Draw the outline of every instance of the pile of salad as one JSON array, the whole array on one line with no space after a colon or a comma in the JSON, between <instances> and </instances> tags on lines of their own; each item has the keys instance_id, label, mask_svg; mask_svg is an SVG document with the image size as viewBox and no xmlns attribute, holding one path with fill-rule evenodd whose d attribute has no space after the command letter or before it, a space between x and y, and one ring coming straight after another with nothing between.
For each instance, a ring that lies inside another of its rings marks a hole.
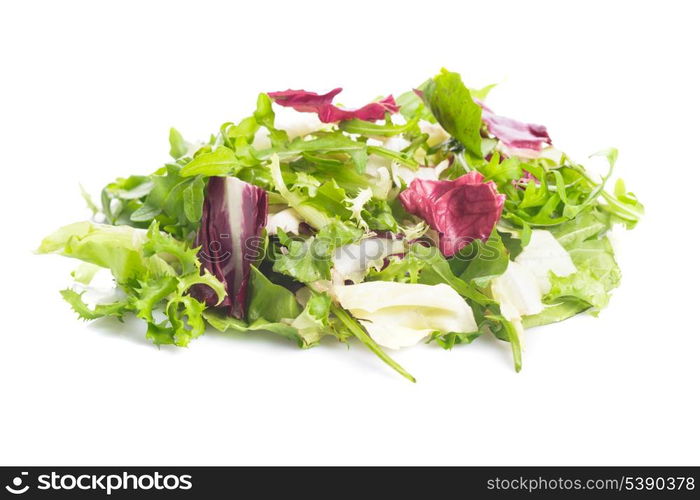
<instances>
[{"instance_id":1,"label":"pile of salad","mask_svg":"<svg viewBox=\"0 0 700 500\"><path fill-rule=\"evenodd\" d=\"M253 113L237 122L226 122L204 143L189 142L170 129L170 161L153 173L121 177L103 187L99 206L84 192L93 219L65 226L43 240L39 253L57 253L84 261L73 273L74 284L60 293L80 317L87 320L134 315L146 322L146 337L156 344L186 346L210 326L220 331L278 334L305 348L316 346L327 336L344 343L355 337L401 375L416 380L387 354L387 350L432 342L448 350L487 334L510 343L516 371L521 369L524 330L559 321L585 311L598 314L621 278L607 233L615 223L634 228L644 209L620 179L607 190L618 151L611 149L598 153L609 161L609 172L599 180L554 146L546 128L499 115L484 103L492 87L468 89L458 74L443 69L438 75L395 98L390 95L353 110L332 103L341 89L322 94L301 90L260 93ZM94 276L102 269L110 270L116 287L111 297L86 300Z\"/></svg>"}]
</instances>

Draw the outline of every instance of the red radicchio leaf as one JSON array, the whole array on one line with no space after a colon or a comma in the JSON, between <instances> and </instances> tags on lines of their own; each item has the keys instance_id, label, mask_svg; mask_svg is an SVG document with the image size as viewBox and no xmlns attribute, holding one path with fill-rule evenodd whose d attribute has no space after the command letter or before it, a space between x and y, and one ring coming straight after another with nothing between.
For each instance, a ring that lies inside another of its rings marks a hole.
<instances>
[{"instance_id":1,"label":"red radicchio leaf","mask_svg":"<svg viewBox=\"0 0 700 500\"><path fill-rule=\"evenodd\" d=\"M281 106L290 107L301 112L317 112L323 107L331 104L334 97L343 90L341 88L336 88L325 94L319 94L302 90L291 90L276 92L269 92L268 96Z\"/></svg>"},{"instance_id":2,"label":"red radicchio leaf","mask_svg":"<svg viewBox=\"0 0 700 500\"><path fill-rule=\"evenodd\" d=\"M491 110L482 103L478 101L477 102L482 108L482 119L486 125L488 131L509 148L528 149L536 151L540 151L544 145L552 143L545 126L536 124L527 123L494 114Z\"/></svg>"},{"instance_id":3,"label":"red radicchio leaf","mask_svg":"<svg viewBox=\"0 0 700 500\"><path fill-rule=\"evenodd\" d=\"M265 190L232 177L212 177L209 181L204 205L201 226L195 241L195 246L202 246L198 256L204 267L225 285L227 296L219 306L225 308L228 315L241 319L245 317L248 286L251 264L258 258L263 246L261 232L267 222L267 194ZM204 285L197 285L190 290L193 296L211 306L215 306L218 300L212 289Z\"/></svg>"},{"instance_id":4,"label":"red radicchio leaf","mask_svg":"<svg viewBox=\"0 0 700 500\"><path fill-rule=\"evenodd\" d=\"M342 88L336 88L325 94L319 94L302 90L291 90L276 92L269 92L268 96L281 106L290 107L301 112L316 112L321 122L326 123L338 122L355 118L367 121L376 121L384 118L386 112L393 113L398 111L399 107L391 95L377 102L373 102L355 110L346 110L333 105L332 101L335 96L342 91Z\"/></svg>"},{"instance_id":5,"label":"red radicchio leaf","mask_svg":"<svg viewBox=\"0 0 700 500\"><path fill-rule=\"evenodd\" d=\"M475 239L487 240L500 217L505 199L505 195L499 194L493 181L483 182L484 177L480 173L472 171L452 181L446 180L430 180L414 179L408 188L400 194L400 200L407 211L424 219L430 227L439 233L439 248L444 256L450 257Z\"/></svg>"}]
</instances>

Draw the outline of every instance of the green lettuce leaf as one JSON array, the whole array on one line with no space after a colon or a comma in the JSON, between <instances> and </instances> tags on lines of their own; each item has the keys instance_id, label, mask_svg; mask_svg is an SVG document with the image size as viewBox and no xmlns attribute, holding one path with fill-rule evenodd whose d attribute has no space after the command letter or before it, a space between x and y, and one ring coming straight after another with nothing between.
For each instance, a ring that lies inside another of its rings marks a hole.
<instances>
[{"instance_id":1,"label":"green lettuce leaf","mask_svg":"<svg viewBox=\"0 0 700 500\"><path fill-rule=\"evenodd\" d=\"M331 298L328 294L315 292L312 291L303 311L292 323L292 326L296 328L299 335L303 340L305 347L310 347L318 344L321 338L332 333L330 326L329 320L331 304Z\"/></svg>"},{"instance_id":2,"label":"green lettuce leaf","mask_svg":"<svg viewBox=\"0 0 700 500\"><path fill-rule=\"evenodd\" d=\"M552 289L545 297L545 301L550 303L560 297L573 297L585 301L593 307L592 312L597 312L608 304L609 292L618 286L621 278L621 272L615 259L613 249L608 238L604 238L588 240L569 250L572 259L578 270L575 274L565 277L551 277Z\"/></svg>"},{"instance_id":3,"label":"green lettuce leaf","mask_svg":"<svg viewBox=\"0 0 700 500\"><path fill-rule=\"evenodd\" d=\"M335 202L340 209L347 211L342 204L342 200L345 196L343 191L343 198L339 201L335 200L331 197L327 196L328 187L322 189L329 184L316 188L316 196L312 198L308 196L308 189L306 194L300 189L293 187L290 189L285 181L278 155L275 155L271 158L270 169L275 188L277 192L287 203L292 208L310 225L315 228L319 229L330 223L333 218L332 206Z\"/></svg>"},{"instance_id":4,"label":"green lettuce leaf","mask_svg":"<svg viewBox=\"0 0 700 500\"><path fill-rule=\"evenodd\" d=\"M570 250L582 244L584 241L601 236L611 227L609 217L602 213L596 210L592 210L583 213L572 220L554 227L550 230L554 236L565 249Z\"/></svg>"},{"instance_id":5,"label":"green lettuce leaf","mask_svg":"<svg viewBox=\"0 0 700 500\"><path fill-rule=\"evenodd\" d=\"M221 332L226 332L231 331L240 333L257 332L270 332L284 337L295 342L300 347L304 347L304 341L299 335L297 329L286 323L273 322L269 322L261 318L249 324L241 320L228 316L221 312L214 309L209 309L203 312L203 316L208 323L217 330Z\"/></svg>"},{"instance_id":6,"label":"green lettuce leaf","mask_svg":"<svg viewBox=\"0 0 700 500\"><path fill-rule=\"evenodd\" d=\"M400 107L399 111L408 121L416 118L427 121L431 123L436 123L436 119L427 107L423 101L414 90L410 90L403 93L396 98L396 102ZM431 80L427 80L416 89L420 91L423 91Z\"/></svg>"},{"instance_id":7,"label":"green lettuce leaf","mask_svg":"<svg viewBox=\"0 0 700 500\"><path fill-rule=\"evenodd\" d=\"M621 278L621 272L614 256L614 252L609 240L604 234L609 228L611 224L610 216L597 210L590 210L580 214L574 219L552 229L552 233L570 255L578 271L570 275L562 277L550 274L551 289L542 299L549 306L540 314L524 319L524 325L536 326L564 319L587 309L594 315L608 304L611 291L618 286Z\"/></svg>"},{"instance_id":8,"label":"green lettuce leaf","mask_svg":"<svg viewBox=\"0 0 700 500\"><path fill-rule=\"evenodd\" d=\"M122 317L129 312L148 322L147 337L157 344L172 344L183 347L204 332L203 314L206 306L187 293L193 285L207 286L213 289L221 301L226 296L223 284L206 271L202 272L196 256L197 250L159 230L158 223L154 221L147 231L126 226L113 226L84 222L63 227L43 240L38 253L59 253L111 271L119 287L127 297L115 303L99 305L92 309L87 306L79 293L72 290L64 290L61 294L82 319L91 320L106 316ZM154 312L157 308L165 314L166 319L160 321L154 320Z\"/></svg>"},{"instance_id":9,"label":"green lettuce leaf","mask_svg":"<svg viewBox=\"0 0 700 500\"><path fill-rule=\"evenodd\" d=\"M469 344L477 338L481 336L481 332L461 333L463 332L450 332L446 333L438 332L434 332L429 340L429 342L435 341L439 346L446 350L452 349L455 345L464 344Z\"/></svg>"},{"instance_id":10,"label":"green lettuce leaf","mask_svg":"<svg viewBox=\"0 0 700 500\"><path fill-rule=\"evenodd\" d=\"M271 323L279 322L284 319L290 320L297 317L300 313L300 307L294 294L284 287L273 283L256 267L251 267L250 288L250 300L248 306L247 318L250 323L263 319Z\"/></svg>"},{"instance_id":11,"label":"green lettuce leaf","mask_svg":"<svg viewBox=\"0 0 700 500\"><path fill-rule=\"evenodd\" d=\"M321 279L330 280L331 259L334 250L339 247L356 241L363 235L363 231L349 224L333 219L314 236L306 238L293 238L286 234L282 229L278 229L277 236L281 246L274 256L273 271L289 276L302 283L311 283Z\"/></svg>"},{"instance_id":12,"label":"green lettuce leaf","mask_svg":"<svg viewBox=\"0 0 700 500\"><path fill-rule=\"evenodd\" d=\"M346 338L336 333L335 328L331 321L330 315L331 299L329 295L310 291L311 295L303 310L299 314L299 308L295 299L294 306L289 305L287 311L266 314L266 317L260 316L253 320L249 319L248 323L225 315L218 311L211 309L204 313L204 317L208 323L221 332L231 331L244 333L245 332L265 331L277 334L294 341L301 348L309 348L317 345L322 337L326 335L334 335L344 342ZM269 293L270 283L265 285L265 293L269 294L269 300L279 297L288 302L295 298L286 298L279 289ZM295 317L293 321L286 315L295 312ZM261 293L259 287L256 293ZM288 290L284 289L287 293L292 294ZM274 317L275 319L265 319Z\"/></svg>"},{"instance_id":13,"label":"green lettuce leaf","mask_svg":"<svg viewBox=\"0 0 700 500\"><path fill-rule=\"evenodd\" d=\"M598 281L590 269L583 269L566 277L561 277L550 274L551 290L543 297L544 303L554 303L558 302L563 298L575 298L587 303L596 310L600 310L607 305L609 298L605 285L600 281Z\"/></svg>"},{"instance_id":14,"label":"green lettuce leaf","mask_svg":"<svg viewBox=\"0 0 700 500\"><path fill-rule=\"evenodd\" d=\"M324 243L319 244L315 237L304 239L292 239L279 228L277 236L284 250L276 254L273 266L273 271L287 275L302 283L310 283L322 279L330 280L330 273L331 263Z\"/></svg>"},{"instance_id":15,"label":"green lettuce leaf","mask_svg":"<svg viewBox=\"0 0 700 500\"><path fill-rule=\"evenodd\" d=\"M565 320L573 316L590 308L590 304L573 298L563 298L557 304L548 306L540 314L522 317L522 323L525 329L549 324Z\"/></svg>"}]
</instances>

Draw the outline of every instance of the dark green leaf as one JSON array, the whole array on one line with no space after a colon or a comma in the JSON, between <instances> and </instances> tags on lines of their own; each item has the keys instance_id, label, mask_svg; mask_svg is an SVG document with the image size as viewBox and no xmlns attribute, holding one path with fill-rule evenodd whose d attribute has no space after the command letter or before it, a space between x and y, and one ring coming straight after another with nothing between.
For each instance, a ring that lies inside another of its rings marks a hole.
<instances>
[{"instance_id":1,"label":"dark green leaf","mask_svg":"<svg viewBox=\"0 0 700 500\"><path fill-rule=\"evenodd\" d=\"M481 109L473 100L468 88L463 83L459 74L442 69L440 73L427 83L423 91L424 95L424 100L432 113L445 130L462 144L472 160L482 160L481 117Z\"/></svg>"},{"instance_id":2,"label":"dark green leaf","mask_svg":"<svg viewBox=\"0 0 700 500\"><path fill-rule=\"evenodd\" d=\"M498 233L494 230L489 239L485 242L478 239L461 249L450 261L450 266L455 273L459 273L459 277L466 282L473 282L479 287L485 287L494 278L504 273L508 265L509 255Z\"/></svg>"},{"instance_id":3,"label":"dark green leaf","mask_svg":"<svg viewBox=\"0 0 700 500\"><path fill-rule=\"evenodd\" d=\"M301 309L293 293L287 289L271 282L256 267L251 267L250 284L250 301L248 307L247 319L251 323L261 318L269 322L275 323L283 319L292 319L298 316Z\"/></svg>"}]
</instances>

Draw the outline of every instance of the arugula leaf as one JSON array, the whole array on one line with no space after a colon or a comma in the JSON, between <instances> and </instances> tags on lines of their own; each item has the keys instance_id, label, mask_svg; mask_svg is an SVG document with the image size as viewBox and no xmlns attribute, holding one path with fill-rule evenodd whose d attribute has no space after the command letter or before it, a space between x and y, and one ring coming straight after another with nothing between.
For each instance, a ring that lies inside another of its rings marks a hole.
<instances>
[{"instance_id":1,"label":"arugula leaf","mask_svg":"<svg viewBox=\"0 0 700 500\"><path fill-rule=\"evenodd\" d=\"M380 146L368 146L367 149L368 153L383 157L408 167L414 170L419 167L419 163L409 154L390 150Z\"/></svg>"},{"instance_id":2,"label":"arugula leaf","mask_svg":"<svg viewBox=\"0 0 700 500\"><path fill-rule=\"evenodd\" d=\"M150 177L154 187L143 201L143 211L132 215L132 219L150 223L154 219L163 225L164 230L183 240L191 241L198 227L201 220L205 186L204 179L200 176L185 178L181 177L181 167L169 163L165 168L165 175L154 175Z\"/></svg>"},{"instance_id":3,"label":"arugula leaf","mask_svg":"<svg viewBox=\"0 0 700 500\"><path fill-rule=\"evenodd\" d=\"M535 207L540 207L545 204L549 197L549 191L546 183L540 183L539 187L535 180L531 180L527 183L523 197L519 205L520 209Z\"/></svg>"},{"instance_id":4,"label":"arugula leaf","mask_svg":"<svg viewBox=\"0 0 700 500\"><path fill-rule=\"evenodd\" d=\"M118 178L104 187L101 194L102 211L108 223L115 225L129 224L137 221L132 221L132 214L140 209L143 204L141 200L150 193L153 188L153 184L149 176L131 176L127 178Z\"/></svg>"},{"instance_id":5,"label":"arugula leaf","mask_svg":"<svg viewBox=\"0 0 700 500\"><path fill-rule=\"evenodd\" d=\"M368 282L378 280L417 283L432 285L443 283L451 287L472 304L480 304L484 305L495 304L491 299L482 293L471 283L466 282L454 274L448 261L444 258L437 248L425 246L420 243L415 243L408 246L408 251L404 256L391 258L388 265L380 271L370 271L367 277Z\"/></svg>"},{"instance_id":6,"label":"arugula leaf","mask_svg":"<svg viewBox=\"0 0 700 500\"><path fill-rule=\"evenodd\" d=\"M510 343L513 356L514 367L516 372L520 372L522 367L522 347L520 337L522 326L518 326L514 323L508 320L499 314L489 314L485 316L483 325L486 327L499 339Z\"/></svg>"},{"instance_id":7,"label":"arugula leaf","mask_svg":"<svg viewBox=\"0 0 700 500\"><path fill-rule=\"evenodd\" d=\"M494 153L490 161L478 170L485 176L484 182L493 180L502 191L505 186L512 186L512 182L521 178L523 174L520 160L516 157L511 157L501 161L499 153Z\"/></svg>"},{"instance_id":8,"label":"arugula leaf","mask_svg":"<svg viewBox=\"0 0 700 500\"><path fill-rule=\"evenodd\" d=\"M417 282L425 284L432 285L444 283L450 286L466 299L478 304L484 305L493 304L493 301L475 288L473 284L464 281L453 273L448 262L435 247L428 247L418 244L412 244L409 249L409 253L416 259L424 263Z\"/></svg>"},{"instance_id":9,"label":"arugula leaf","mask_svg":"<svg viewBox=\"0 0 700 500\"><path fill-rule=\"evenodd\" d=\"M623 179L617 179L613 195L606 192L601 193L606 203L598 205L604 210L614 216L615 220L624 224L627 229L634 228L644 213L644 207L638 200L634 194L626 191L625 185Z\"/></svg>"},{"instance_id":10,"label":"arugula leaf","mask_svg":"<svg viewBox=\"0 0 700 500\"><path fill-rule=\"evenodd\" d=\"M451 349L458 344L469 344L484 333L490 333L500 340L510 342L516 373L522 369L522 349L520 336L522 331L522 325L506 320L500 313L500 308L494 303L486 305L472 303L471 307L478 325L478 331L472 332L450 332L446 333L434 332L428 342L436 341L438 345L447 350Z\"/></svg>"},{"instance_id":11,"label":"arugula leaf","mask_svg":"<svg viewBox=\"0 0 700 500\"><path fill-rule=\"evenodd\" d=\"M205 182L201 176L196 176L183 190L183 207L184 213L188 221L194 225L198 226L202 218L202 213L203 209Z\"/></svg>"},{"instance_id":12,"label":"arugula leaf","mask_svg":"<svg viewBox=\"0 0 700 500\"><path fill-rule=\"evenodd\" d=\"M398 125L390 123L382 124L355 119L340 122L339 128L347 133L358 134L370 137L376 136L385 137L390 137L409 132L415 132L420 130L417 127L418 117L411 119L404 124Z\"/></svg>"},{"instance_id":13,"label":"arugula leaf","mask_svg":"<svg viewBox=\"0 0 700 500\"><path fill-rule=\"evenodd\" d=\"M332 305L331 310L349 332L356 337L383 361L410 381L415 383L416 379L401 366L388 356L381 348L366 332L362 327L347 311L336 305Z\"/></svg>"},{"instance_id":14,"label":"arugula leaf","mask_svg":"<svg viewBox=\"0 0 700 500\"><path fill-rule=\"evenodd\" d=\"M205 186L204 178L200 176L183 178L181 174L182 167L174 162L166 165L150 176L134 176L124 179L120 178L106 186L102 192L102 211L108 224L125 225L146 229L156 219L164 230L183 240L191 240L201 220Z\"/></svg>"},{"instance_id":15,"label":"arugula leaf","mask_svg":"<svg viewBox=\"0 0 700 500\"><path fill-rule=\"evenodd\" d=\"M189 177L198 175L213 176L223 176L233 174L242 167L234 151L223 145L210 152L206 152L197 155L188 163L183 167L180 173L182 177Z\"/></svg>"},{"instance_id":16,"label":"arugula leaf","mask_svg":"<svg viewBox=\"0 0 700 500\"><path fill-rule=\"evenodd\" d=\"M608 214L607 223L619 222L632 229L645 209L632 193L627 192L623 182L618 180L613 194L605 191L605 187L612 174L617 155L617 149L611 148L591 156L606 156L610 168L600 182L594 181L586 172L583 166L573 163L563 154L558 164L546 158L531 160L518 159L520 166L529 176L499 184L499 189L507 195L503 217L518 226L548 227L553 228L591 210ZM493 171L496 177L500 172L491 161L488 165L478 167L480 171ZM514 177L517 170L513 168L509 177Z\"/></svg>"},{"instance_id":17,"label":"arugula leaf","mask_svg":"<svg viewBox=\"0 0 700 500\"><path fill-rule=\"evenodd\" d=\"M567 182L565 181L561 171L555 170L552 172L556 181L556 188L560 198L564 204L563 215L568 218L572 218L586 208L594 204L603 191L608 180L611 176L618 156L618 151L613 148L596 153L591 156L603 156L607 158L609 165L608 173L604 176L601 182L588 192L583 200L578 204L572 201L568 195ZM564 173L571 172L567 170L561 169ZM579 192L574 191L577 195ZM579 172L578 175L583 175Z\"/></svg>"},{"instance_id":18,"label":"arugula leaf","mask_svg":"<svg viewBox=\"0 0 700 500\"><path fill-rule=\"evenodd\" d=\"M268 130L270 141L273 147L280 147L289 141L286 131L275 128L275 116L272 105L272 99L265 93L260 93L258 96L256 110L253 115L255 120L259 125L263 126Z\"/></svg>"},{"instance_id":19,"label":"arugula leaf","mask_svg":"<svg viewBox=\"0 0 700 500\"><path fill-rule=\"evenodd\" d=\"M331 153L315 152L309 153L305 152L298 158L288 164L289 171L298 173L302 172L312 177L322 184L326 182L334 181L342 189L353 194L362 189L372 186L373 182L372 178L366 175L358 173L353 166L351 159ZM283 171L288 165L282 165Z\"/></svg>"},{"instance_id":20,"label":"arugula leaf","mask_svg":"<svg viewBox=\"0 0 700 500\"><path fill-rule=\"evenodd\" d=\"M323 154L330 153L347 154L353 161L357 172L362 173L364 172L368 156L367 146L365 142L357 141L345 135L340 131L327 133L316 138L307 140L303 137L299 137L284 145L259 153L259 159L271 159L275 155L280 159L284 160L294 158L306 153L319 153Z\"/></svg>"},{"instance_id":21,"label":"arugula leaf","mask_svg":"<svg viewBox=\"0 0 700 500\"><path fill-rule=\"evenodd\" d=\"M506 231L498 231L499 236L510 257L510 260L514 260L523 250L524 246L522 235L520 237L516 234Z\"/></svg>"}]
</instances>

